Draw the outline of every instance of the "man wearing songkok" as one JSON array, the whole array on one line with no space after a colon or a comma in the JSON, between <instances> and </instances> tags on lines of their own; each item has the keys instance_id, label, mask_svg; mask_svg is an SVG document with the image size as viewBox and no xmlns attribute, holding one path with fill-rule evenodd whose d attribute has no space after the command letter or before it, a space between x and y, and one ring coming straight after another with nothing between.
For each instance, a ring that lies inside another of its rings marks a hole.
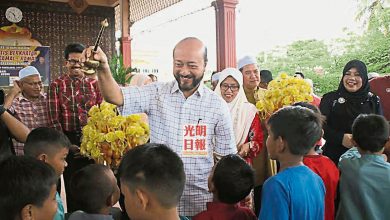
<instances>
[{"instance_id":1,"label":"man wearing songkok","mask_svg":"<svg viewBox=\"0 0 390 220\"><path fill-rule=\"evenodd\" d=\"M243 76L243 85L245 94L249 102L253 104L256 104L255 96L254 95L258 88L258 86L260 82L260 72L255 58L250 56L245 56L239 60L238 63L237 68L242 72Z\"/></svg>"},{"instance_id":2,"label":"man wearing songkok","mask_svg":"<svg viewBox=\"0 0 390 220\"><path fill-rule=\"evenodd\" d=\"M5 99L4 106L9 110L12 115L20 121L28 128L31 130L40 127L48 127L49 125L47 102L46 94L41 91L43 87L40 74L36 68L32 66L27 66L19 71L19 81L14 81L14 85L8 94ZM14 139L13 143L16 155L24 155L23 147L24 149L24 144Z\"/></svg>"}]
</instances>

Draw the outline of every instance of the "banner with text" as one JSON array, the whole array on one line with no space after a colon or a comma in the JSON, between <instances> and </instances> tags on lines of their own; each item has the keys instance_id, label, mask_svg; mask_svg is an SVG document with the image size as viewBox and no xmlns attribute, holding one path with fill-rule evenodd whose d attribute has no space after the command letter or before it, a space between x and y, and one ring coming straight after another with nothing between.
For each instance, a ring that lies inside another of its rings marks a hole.
<instances>
[{"instance_id":1,"label":"banner with text","mask_svg":"<svg viewBox=\"0 0 390 220\"><path fill-rule=\"evenodd\" d=\"M41 79L45 86L49 84L50 78L50 47L44 46L4 46L0 45L0 86L12 86L14 80L18 80L20 78L18 76L19 70L29 65L36 67L39 72L41 76Z\"/></svg>"}]
</instances>

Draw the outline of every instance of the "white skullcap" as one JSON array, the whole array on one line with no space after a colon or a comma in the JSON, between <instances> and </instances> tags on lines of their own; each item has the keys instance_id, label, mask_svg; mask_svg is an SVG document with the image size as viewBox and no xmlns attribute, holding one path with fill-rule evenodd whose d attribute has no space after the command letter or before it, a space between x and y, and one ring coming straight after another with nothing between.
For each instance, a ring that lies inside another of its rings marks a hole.
<instances>
[{"instance_id":1,"label":"white skullcap","mask_svg":"<svg viewBox=\"0 0 390 220\"><path fill-rule=\"evenodd\" d=\"M251 64L255 64L257 65L256 59L254 57L250 56L245 56L239 60L237 65L237 69L240 69L247 65Z\"/></svg>"},{"instance_id":2,"label":"white skullcap","mask_svg":"<svg viewBox=\"0 0 390 220\"><path fill-rule=\"evenodd\" d=\"M19 71L19 78L20 80L26 77L33 75L40 75L39 71L34 67L32 66L28 66L24 68Z\"/></svg>"},{"instance_id":3,"label":"white skullcap","mask_svg":"<svg viewBox=\"0 0 390 220\"><path fill-rule=\"evenodd\" d=\"M212 82L215 81L219 81L219 78L221 74L221 72L218 72L213 75L212 76L211 80Z\"/></svg>"},{"instance_id":4,"label":"white skullcap","mask_svg":"<svg viewBox=\"0 0 390 220\"><path fill-rule=\"evenodd\" d=\"M368 80L372 79L373 78L381 76L377 73L375 72L371 72L367 74L368 78Z\"/></svg>"}]
</instances>

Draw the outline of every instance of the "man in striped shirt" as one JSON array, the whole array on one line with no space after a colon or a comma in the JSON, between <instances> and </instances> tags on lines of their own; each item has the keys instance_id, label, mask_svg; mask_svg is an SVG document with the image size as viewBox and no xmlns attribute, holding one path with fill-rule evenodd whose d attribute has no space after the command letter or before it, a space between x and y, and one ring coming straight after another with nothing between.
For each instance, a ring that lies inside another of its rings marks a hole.
<instances>
[{"instance_id":1,"label":"man in striped shirt","mask_svg":"<svg viewBox=\"0 0 390 220\"><path fill-rule=\"evenodd\" d=\"M28 128L32 130L39 127L49 127L48 111L46 94L42 93L42 83L40 74L36 68L32 66L27 66L19 71L19 81L14 81L14 86L8 94L5 100L4 105L10 112L13 116L24 124ZM16 155L24 155L24 144L14 139L13 143Z\"/></svg>"}]
</instances>

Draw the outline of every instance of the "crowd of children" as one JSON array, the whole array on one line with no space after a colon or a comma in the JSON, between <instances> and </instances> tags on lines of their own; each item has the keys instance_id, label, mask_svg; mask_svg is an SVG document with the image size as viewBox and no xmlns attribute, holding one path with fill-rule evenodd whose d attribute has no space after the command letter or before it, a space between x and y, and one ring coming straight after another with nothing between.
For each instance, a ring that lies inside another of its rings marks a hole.
<instances>
[{"instance_id":1,"label":"crowd of children","mask_svg":"<svg viewBox=\"0 0 390 220\"><path fill-rule=\"evenodd\" d=\"M121 192L124 197L124 210L130 219L176 219L210 220L215 219L265 219L382 219L390 219L390 214L387 210L390 206L390 165L383 154L384 146L389 143L389 124L383 116L375 115L360 115L352 125L352 134L355 147L343 154L338 169L330 159L318 153L314 147L323 134L322 125L323 121L318 109L308 104L300 104L296 106L285 107L274 113L267 122L268 136L266 144L269 156L279 162L279 172L265 182L262 191L261 213L254 213L252 209L240 205L240 201L251 195L255 180L253 169L238 155L228 155L221 158L214 167L209 177L209 190L213 195L213 201L206 204L208 209L194 216L179 216L177 207L185 185L186 180L182 159L166 145L151 143L139 146L127 152L123 157L116 177L108 167L96 164L87 166L74 174L71 180L71 194L79 211L67 214L68 220L97 219L124 219L119 209L112 207L118 202ZM58 179L68 164L65 159L71 146L69 140L62 132L49 128L36 128L28 135L24 150L26 156L11 156L0 162L0 219L65 219L64 209L57 188ZM335 205L338 183L340 200L337 210ZM117 181L117 177L120 181L120 190ZM339 169L341 173L339 182Z\"/></svg>"}]
</instances>

